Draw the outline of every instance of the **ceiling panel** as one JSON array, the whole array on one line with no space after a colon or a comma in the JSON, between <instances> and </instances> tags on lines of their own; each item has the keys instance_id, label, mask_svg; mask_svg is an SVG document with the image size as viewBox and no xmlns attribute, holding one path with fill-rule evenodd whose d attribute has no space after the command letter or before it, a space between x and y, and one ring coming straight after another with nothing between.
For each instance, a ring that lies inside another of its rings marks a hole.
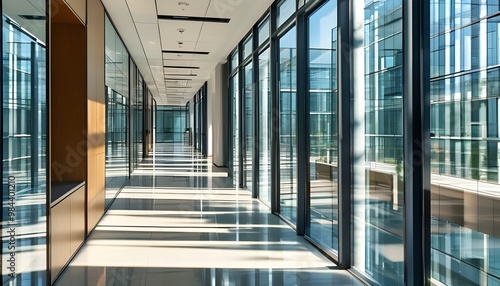
<instances>
[{"instance_id":1,"label":"ceiling panel","mask_svg":"<svg viewBox=\"0 0 500 286\"><path fill-rule=\"evenodd\" d=\"M179 60L195 60L199 57L206 57L202 55L184 54L177 54L167 53L163 53L163 59L166 60L174 60L172 61Z\"/></svg>"},{"instance_id":2,"label":"ceiling panel","mask_svg":"<svg viewBox=\"0 0 500 286\"><path fill-rule=\"evenodd\" d=\"M184 41L180 39L177 39L162 37L162 50L186 51L194 51L196 47L197 42L195 41Z\"/></svg>"},{"instance_id":3,"label":"ceiling panel","mask_svg":"<svg viewBox=\"0 0 500 286\"><path fill-rule=\"evenodd\" d=\"M254 1L242 0L220 0L218 1L211 1L206 13L206 17L228 18L233 19L231 18L238 19L234 17L234 13L243 8L249 3L255 7L260 5L256 5ZM266 1L261 1L264 2Z\"/></svg>"},{"instance_id":4,"label":"ceiling panel","mask_svg":"<svg viewBox=\"0 0 500 286\"><path fill-rule=\"evenodd\" d=\"M182 15L195 16L205 16L207 10L210 2L210 0L198 0L194 1L188 0L171 0L167 1L157 1L158 15L174 15L178 16Z\"/></svg>"},{"instance_id":5,"label":"ceiling panel","mask_svg":"<svg viewBox=\"0 0 500 286\"><path fill-rule=\"evenodd\" d=\"M134 22L139 23L150 23L157 24L157 17L155 5L154 1L134 0L127 0L128 6L130 10L133 17Z\"/></svg>"},{"instance_id":6,"label":"ceiling panel","mask_svg":"<svg viewBox=\"0 0 500 286\"><path fill-rule=\"evenodd\" d=\"M162 41L169 42L183 41L184 42L194 42L198 41L198 37L201 30L203 24L202 22L184 21L160 20L159 19L159 23Z\"/></svg>"},{"instance_id":7,"label":"ceiling panel","mask_svg":"<svg viewBox=\"0 0 500 286\"><path fill-rule=\"evenodd\" d=\"M232 27L223 24L211 23L205 23L202 28L202 30L198 39L199 42L210 43L214 43L220 45L221 40L222 42L226 41L228 37L227 35L231 33L231 31Z\"/></svg>"},{"instance_id":8,"label":"ceiling panel","mask_svg":"<svg viewBox=\"0 0 500 286\"><path fill-rule=\"evenodd\" d=\"M188 0L156 0L102 0L129 50L142 73L150 73L144 76L150 89L156 90L155 96L159 104L184 105L207 80L217 64L225 61L227 56L253 25L268 8L273 0L250 1L240 0L198 0L194 1ZM179 20L158 20L157 13L161 15L226 18L231 18L230 23L219 23ZM162 50L172 50L209 52L209 55L193 54L162 53ZM162 66L196 66L200 69L189 69L165 68ZM179 86L188 86L191 88L179 88ZM139 59L142 52L143 59ZM197 76L188 76L193 73ZM170 80L176 78L180 81Z\"/></svg>"},{"instance_id":9,"label":"ceiling panel","mask_svg":"<svg viewBox=\"0 0 500 286\"><path fill-rule=\"evenodd\" d=\"M153 77L152 70L150 66L137 30L136 25L133 21L132 16L126 1L124 0L101 0L105 7L116 28L134 61L138 67L153 96L158 96L161 91L161 85L157 85L155 77ZM155 1L153 0L144 0L147 1Z\"/></svg>"}]
</instances>

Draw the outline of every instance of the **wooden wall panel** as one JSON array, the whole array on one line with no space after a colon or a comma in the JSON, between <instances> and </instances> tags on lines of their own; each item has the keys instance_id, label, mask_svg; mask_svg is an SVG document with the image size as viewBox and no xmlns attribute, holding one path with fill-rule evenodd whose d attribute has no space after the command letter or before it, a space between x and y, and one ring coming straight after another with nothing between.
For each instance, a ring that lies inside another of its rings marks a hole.
<instances>
[{"instance_id":1,"label":"wooden wall panel","mask_svg":"<svg viewBox=\"0 0 500 286\"><path fill-rule=\"evenodd\" d=\"M104 24L104 9L100 0L87 0L87 9L88 13L87 26L87 100L88 116L87 120L88 132L88 174L87 211L88 215L87 224L87 232L89 233L95 226L104 213L105 197L105 132L106 128L105 113L105 88L104 67L105 63Z\"/></svg>"},{"instance_id":2,"label":"wooden wall panel","mask_svg":"<svg viewBox=\"0 0 500 286\"><path fill-rule=\"evenodd\" d=\"M50 242L53 247L51 247L51 281L53 282L59 273L67 262L71 255L70 249L71 245L70 237L71 227L71 219L70 215L71 205L69 199L65 199L53 208L51 210Z\"/></svg>"},{"instance_id":3,"label":"wooden wall panel","mask_svg":"<svg viewBox=\"0 0 500 286\"><path fill-rule=\"evenodd\" d=\"M80 189L76 191L70 196L71 206L71 247L70 249L72 255L83 242L86 236L85 227L85 187L81 187Z\"/></svg>"},{"instance_id":4,"label":"wooden wall panel","mask_svg":"<svg viewBox=\"0 0 500 286\"><path fill-rule=\"evenodd\" d=\"M83 25L75 24L53 23L51 43L52 60L51 85L52 83L51 102L51 168L53 181L72 181L85 180L87 168L86 163L86 141L85 137L87 116L86 111L86 74L85 29Z\"/></svg>"}]
</instances>

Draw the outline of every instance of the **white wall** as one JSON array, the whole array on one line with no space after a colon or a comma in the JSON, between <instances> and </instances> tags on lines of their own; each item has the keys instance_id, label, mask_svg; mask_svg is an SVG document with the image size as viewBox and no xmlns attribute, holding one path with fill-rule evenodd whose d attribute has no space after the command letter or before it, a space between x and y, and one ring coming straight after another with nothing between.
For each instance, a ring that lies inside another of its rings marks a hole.
<instances>
[{"instance_id":1,"label":"white wall","mask_svg":"<svg viewBox=\"0 0 500 286\"><path fill-rule=\"evenodd\" d=\"M209 151L212 156L213 163L217 166L227 166L229 141L228 136L228 114L227 105L228 95L227 76L227 66L223 63L219 63L211 75L208 90L209 97L208 106L208 116L209 144L208 142Z\"/></svg>"}]
</instances>

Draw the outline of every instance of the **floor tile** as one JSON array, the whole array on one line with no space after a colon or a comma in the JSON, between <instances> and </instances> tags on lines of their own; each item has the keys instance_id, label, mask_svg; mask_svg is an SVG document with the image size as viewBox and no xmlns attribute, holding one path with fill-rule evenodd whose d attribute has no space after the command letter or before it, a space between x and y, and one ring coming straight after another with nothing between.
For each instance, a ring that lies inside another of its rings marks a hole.
<instances>
[{"instance_id":1,"label":"floor tile","mask_svg":"<svg viewBox=\"0 0 500 286\"><path fill-rule=\"evenodd\" d=\"M209 286L220 285L363 285L347 271L335 270L335 265L302 237L298 236L288 225L270 213L269 208L257 200L251 198L250 192L235 188L225 169L213 167L209 159L204 158L189 147L164 144L156 146L155 155L144 160L118 195L92 234L61 276L56 285L205 285Z\"/></svg>"}]
</instances>

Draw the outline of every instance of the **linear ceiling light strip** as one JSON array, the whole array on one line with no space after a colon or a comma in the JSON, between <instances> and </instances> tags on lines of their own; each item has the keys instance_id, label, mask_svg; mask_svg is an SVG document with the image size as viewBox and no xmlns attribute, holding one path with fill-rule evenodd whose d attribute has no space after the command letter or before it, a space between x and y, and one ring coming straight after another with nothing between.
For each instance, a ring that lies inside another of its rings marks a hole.
<instances>
[{"instance_id":1,"label":"linear ceiling light strip","mask_svg":"<svg viewBox=\"0 0 500 286\"><path fill-rule=\"evenodd\" d=\"M188 66L163 66L164 68L177 69L200 69L200 67Z\"/></svg>"},{"instance_id":2,"label":"linear ceiling light strip","mask_svg":"<svg viewBox=\"0 0 500 286\"><path fill-rule=\"evenodd\" d=\"M163 50L162 53L179 54L189 54L204 55L208 55L209 53L210 52L198 51L183 51L177 50L179 51L171 50Z\"/></svg>"},{"instance_id":3,"label":"linear ceiling light strip","mask_svg":"<svg viewBox=\"0 0 500 286\"><path fill-rule=\"evenodd\" d=\"M227 18L222 18L206 17L186 16L166 15L158 15L158 19L161 20L167 20L188 21L202 22L221 23L229 23L231 19Z\"/></svg>"}]
</instances>

